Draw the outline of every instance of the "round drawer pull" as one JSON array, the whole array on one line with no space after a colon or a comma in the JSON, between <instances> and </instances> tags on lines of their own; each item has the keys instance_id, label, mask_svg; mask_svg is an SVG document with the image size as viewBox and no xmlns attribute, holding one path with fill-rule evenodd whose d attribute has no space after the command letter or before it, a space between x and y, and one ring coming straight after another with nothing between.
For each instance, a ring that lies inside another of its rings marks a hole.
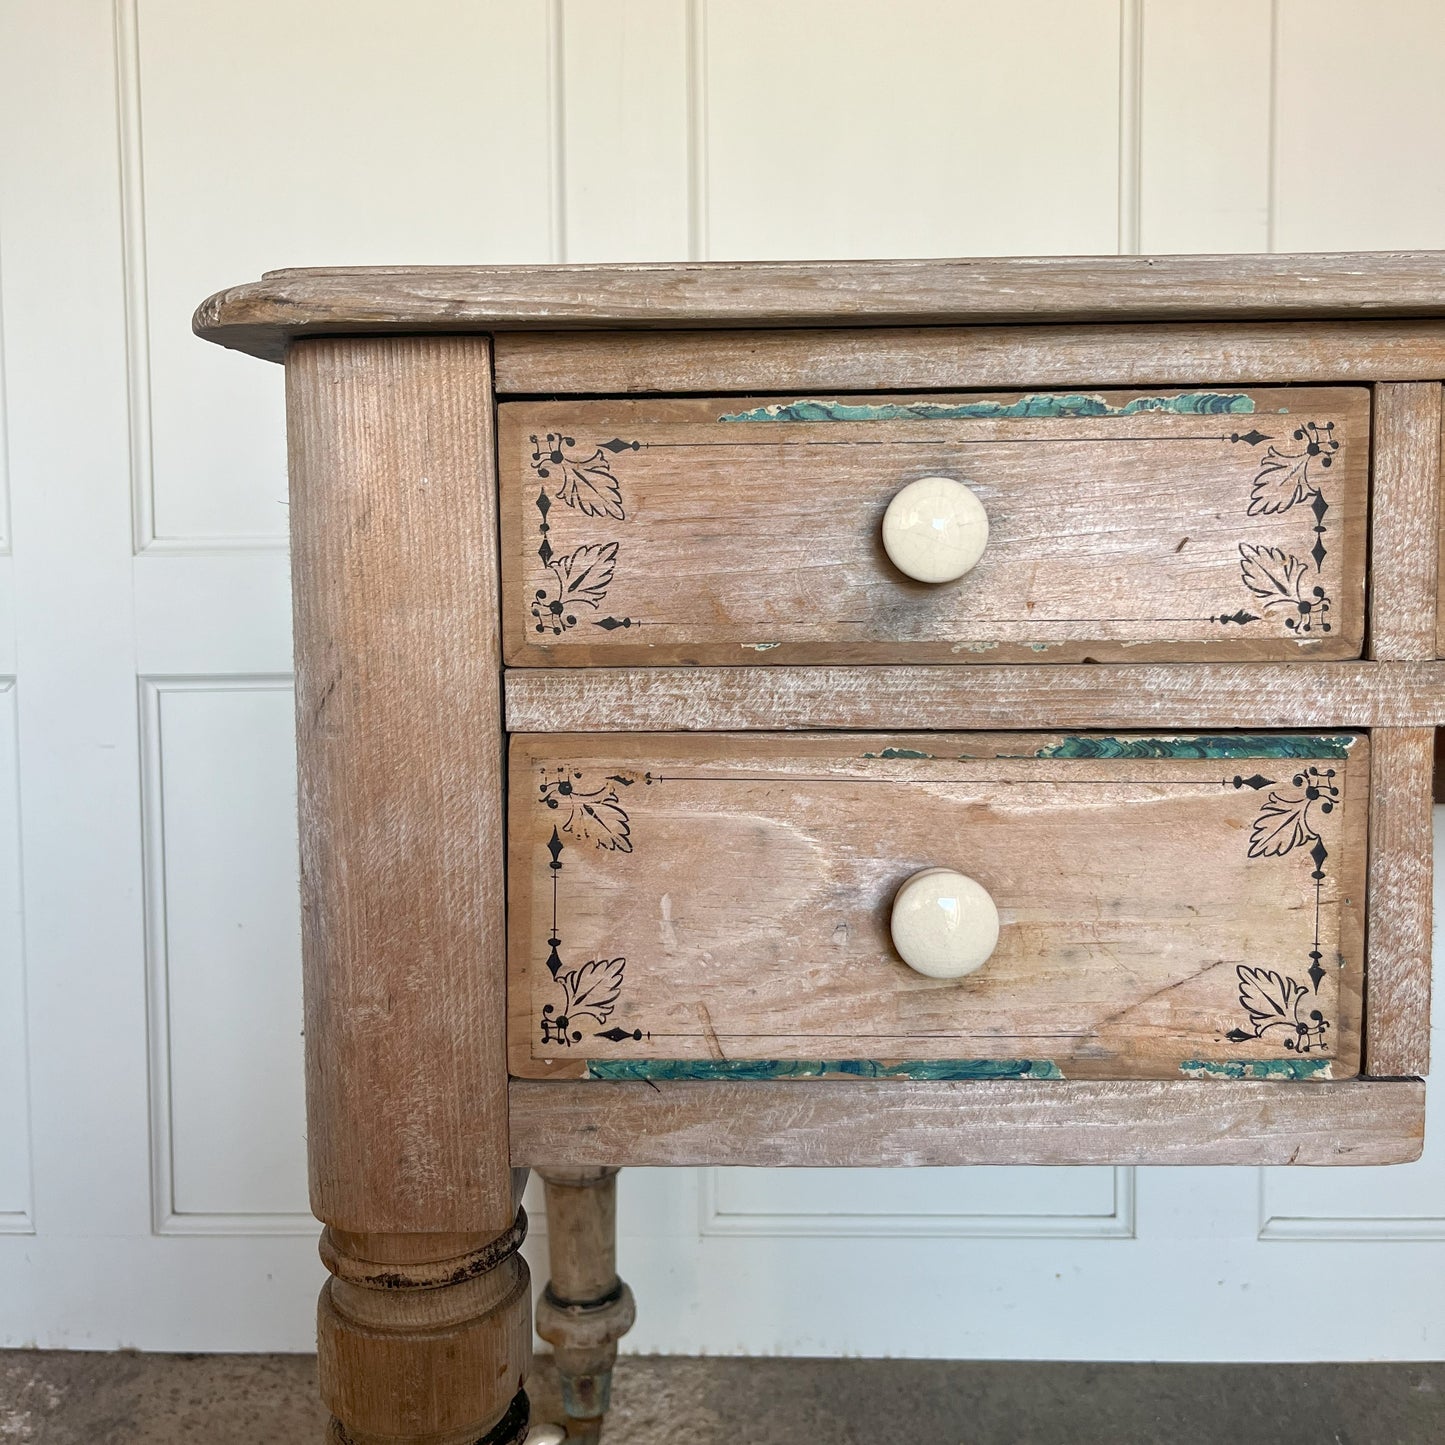
<instances>
[{"instance_id":1,"label":"round drawer pull","mask_svg":"<svg viewBox=\"0 0 1445 1445\"><path fill-rule=\"evenodd\" d=\"M891 936L897 952L910 968L925 976L944 979L962 977L979 969L996 949L1000 927L998 911L988 891L974 879L950 869L937 867L916 872L903 883L895 896L890 921Z\"/></svg>"},{"instance_id":2,"label":"round drawer pull","mask_svg":"<svg viewBox=\"0 0 1445 1445\"><path fill-rule=\"evenodd\" d=\"M968 485L951 477L928 476L909 483L896 494L887 507L882 524L882 543L892 563L905 575L920 582L936 584L956 580L970 571L979 561L988 543L989 523L985 507Z\"/></svg>"}]
</instances>

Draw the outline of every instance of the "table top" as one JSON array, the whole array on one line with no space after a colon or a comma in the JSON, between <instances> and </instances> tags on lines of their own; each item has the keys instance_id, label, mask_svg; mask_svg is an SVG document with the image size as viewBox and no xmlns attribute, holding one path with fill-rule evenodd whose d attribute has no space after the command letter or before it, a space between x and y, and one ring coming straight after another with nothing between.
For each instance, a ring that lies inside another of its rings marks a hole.
<instances>
[{"instance_id":1,"label":"table top","mask_svg":"<svg viewBox=\"0 0 1445 1445\"><path fill-rule=\"evenodd\" d=\"M1445 251L1396 251L1366 253L1172 256L1043 257L865 261L313 268L269 271L259 281L220 291L197 308L192 327L204 339L269 360L280 360L289 341L299 337L553 329L807 327L1331 318L1420 318L1445 316Z\"/></svg>"}]
</instances>

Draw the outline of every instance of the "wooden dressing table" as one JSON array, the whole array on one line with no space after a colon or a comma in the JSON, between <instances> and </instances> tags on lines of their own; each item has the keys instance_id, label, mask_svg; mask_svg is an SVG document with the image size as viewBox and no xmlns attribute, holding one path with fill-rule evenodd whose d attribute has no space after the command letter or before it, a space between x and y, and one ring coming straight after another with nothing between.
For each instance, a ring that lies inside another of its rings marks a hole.
<instances>
[{"instance_id":1,"label":"wooden dressing table","mask_svg":"<svg viewBox=\"0 0 1445 1445\"><path fill-rule=\"evenodd\" d=\"M311 1187L330 1279L319 1306L321 1376L335 1441L361 1445L501 1445L525 1438L532 1322L519 1199L528 1168L545 1178L553 1265L537 1328L556 1348L574 1438L596 1438L633 1301L614 1264L614 1172L621 1165L1384 1164L1419 1156L1427 1063L1433 731L1445 718L1445 635L1438 598L1445 254L284 270L203 303L197 334L287 367Z\"/></svg>"}]
</instances>

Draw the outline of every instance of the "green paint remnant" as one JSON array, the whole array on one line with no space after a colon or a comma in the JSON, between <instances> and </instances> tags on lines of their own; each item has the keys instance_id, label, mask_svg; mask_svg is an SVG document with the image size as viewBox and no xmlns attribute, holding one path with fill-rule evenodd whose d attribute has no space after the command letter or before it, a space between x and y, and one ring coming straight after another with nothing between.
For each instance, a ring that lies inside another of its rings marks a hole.
<instances>
[{"instance_id":1,"label":"green paint remnant","mask_svg":"<svg viewBox=\"0 0 1445 1445\"><path fill-rule=\"evenodd\" d=\"M1346 760L1356 739L1353 735L1313 736L1224 734L1220 735L1122 739L1102 736L1073 736L1039 750L1031 756L1043 759L1200 759L1223 760L1271 759L1276 760L1311 759Z\"/></svg>"},{"instance_id":2,"label":"green paint remnant","mask_svg":"<svg viewBox=\"0 0 1445 1445\"><path fill-rule=\"evenodd\" d=\"M1269 1060L1209 1061L1193 1060L1183 1061L1179 1066L1181 1074L1191 1079L1268 1080L1292 1080L1329 1079L1331 1075L1331 1061L1323 1059L1277 1059Z\"/></svg>"},{"instance_id":3,"label":"green paint remnant","mask_svg":"<svg viewBox=\"0 0 1445 1445\"><path fill-rule=\"evenodd\" d=\"M1033 393L1012 402L980 401L959 403L915 402L857 403L808 399L762 406L745 412L720 415L719 422L801 422L1045 418L1123 417L1149 413L1192 415L1249 414L1255 411L1254 399L1247 394L1200 391L1168 396L1139 397L1119 406L1098 395L1070 393Z\"/></svg>"},{"instance_id":4,"label":"green paint remnant","mask_svg":"<svg viewBox=\"0 0 1445 1445\"><path fill-rule=\"evenodd\" d=\"M600 1080L678 1081L683 1080L735 1080L750 1081L836 1077L880 1078L906 1080L955 1081L959 1080L1060 1079L1064 1076L1053 1061L1012 1059L935 1060L890 1064L869 1060L809 1061L741 1060L589 1060L587 1065L589 1077Z\"/></svg>"},{"instance_id":5,"label":"green paint remnant","mask_svg":"<svg viewBox=\"0 0 1445 1445\"><path fill-rule=\"evenodd\" d=\"M1046 643L1033 643L1029 645L1031 650L1036 653L1041 653L1047 650L1050 644Z\"/></svg>"},{"instance_id":6,"label":"green paint remnant","mask_svg":"<svg viewBox=\"0 0 1445 1445\"><path fill-rule=\"evenodd\" d=\"M867 752L862 756L866 759L905 760L932 760L935 755L913 749L888 747L876 754Z\"/></svg>"},{"instance_id":7,"label":"green paint remnant","mask_svg":"<svg viewBox=\"0 0 1445 1445\"><path fill-rule=\"evenodd\" d=\"M763 652L774 649L782 645L780 642L764 642L766 643L743 644L741 645L745 650L750 649L759 652Z\"/></svg>"}]
</instances>

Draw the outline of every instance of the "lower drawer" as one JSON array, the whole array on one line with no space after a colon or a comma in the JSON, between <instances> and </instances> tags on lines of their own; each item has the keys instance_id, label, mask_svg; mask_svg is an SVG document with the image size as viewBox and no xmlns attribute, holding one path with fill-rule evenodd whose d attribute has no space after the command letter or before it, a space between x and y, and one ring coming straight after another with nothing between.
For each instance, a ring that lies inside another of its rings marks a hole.
<instances>
[{"instance_id":1,"label":"lower drawer","mask_svg":"<svg viewBox=\"0 0 1445 1445\"><path fill-rule=\"evenodd\" d=\"M722 1077L1339 1078L1359 1072L1369 740L1361 735L1094 736L1006 733L922 735L547 735L511 740L509 984L512 1071L521 1077L662 1078Z\"/></svg>"}]
</instances>

